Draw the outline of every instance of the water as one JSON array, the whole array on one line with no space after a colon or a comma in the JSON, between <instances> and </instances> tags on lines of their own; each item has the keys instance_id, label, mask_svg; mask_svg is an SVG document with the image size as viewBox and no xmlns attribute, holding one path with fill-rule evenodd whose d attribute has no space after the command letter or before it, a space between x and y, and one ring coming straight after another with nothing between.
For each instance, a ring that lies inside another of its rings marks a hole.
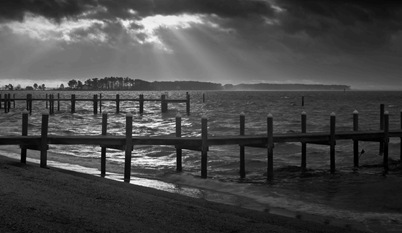
<instances>
[{"instance_id":1,"label":"water","mask_svg":"<svg viewBox=\"0 0 402 233\"><path fill-rule=\"evenodd\" d=\"M368 142L360 142L358 146L366 152L360 156L361 169L353 169L352 141L337 141L336 158L337 173L333 175L329 173L329 150L328 146L308 145L307 162L308 170L304 173L300 172L301 143L288 143L276 144L274 151L275 181L268 183L266 179L266 149L246 148L246 164L247 178L239 179L239 146L221 146L211 147L208 156L208 180L200 179L200 152L183 150L183 173L175 173L175 148L167 146L135 146L133 153L132 168L132 176L144 178L139 184L176 192L183 194L260 210L308 219L308 216L318 216L327 223L332 224L339 220L342 224L351 221L364 229L372 231L392 232L402 230L402 202L399 197L402 193L402 170L398 163L399 157L399 139L392 139L390 143L391 171L384 177L381 165L383 157L378 155L378 143ZM125 135L125 114L129 112L134 113L133 135L138 136L175 135L175 114L182 113L182 136L201 136L201 116L208 116L209 135L239 135L239 114L244 111L246 118L246 135L266 135L266 115L272 113L274 120L274 129L275 133L300 132L300 115L303 110L307 113L307 132L329 132L329 117L331 112L336 112L336 129L340 131L352 131L352 114L355 109L359 111L359 130L379 130L379 106L383 103L390 114L390 129L400 129L400 112L402 108L402 94L397 92L279 92L206 92L206 103L202 103L202 92L191 92L191 116L186 116L186 104L169 104L169 112L162 115L159 102L146 102L144 106L144 114L140 115L137 102L122 102L120 107L121 113L115 115L115 102L104 102L101 110L109 112L108 135ZM70 102L62 102L60 112L50 117L49 134L58 135L101 135L101 114L92 115L92 102L76 102L76 114L70 114ZM96 174L100 167L100 148L93 146L67 146L51 145L48 159L71 170L71 165L80 165L79 170L86 171L92 167L92 174ZM1 135L19 135L21 131L21 113L25 106L24 102L17 102L17 107L7 114L0 112ZM107 149L107 170L109 177L118 179L123 170L125 152ZM45 103L34 102L33 113L29 120L29 135L40 135L41 113L45 108ZM144 94L146 98L160 98L160 92L119 92L121 98L137 98L139 94ZM77 98L89 98L101 92L61 92L61 97L69 98L72 94L76 94ZM7 146L0 148L8 154L18 155L18 147ZM185 99L185 92L169 92L169 99ZM115 92L102 92L102 98L115 98ZM37 152L29 151L28 156L33 159L38 158ZM25 97L28 92L14 92L17 97ZM34 96L44 96L45 92L34 91ZM301 96L305 96L305 107L301 106ZM157 180L157 185L151 185Z\"/></svg>"}]
</instances>

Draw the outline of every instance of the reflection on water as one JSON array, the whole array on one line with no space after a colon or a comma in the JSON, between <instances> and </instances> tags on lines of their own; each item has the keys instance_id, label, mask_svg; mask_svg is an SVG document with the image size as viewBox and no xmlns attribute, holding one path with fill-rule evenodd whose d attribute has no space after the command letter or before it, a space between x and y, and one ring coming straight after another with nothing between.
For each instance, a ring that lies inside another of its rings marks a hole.
<instances>
[{"instance_id":1,"label":"reflection on water","mask_svg":"<svg viewBox=\"0 0 402 233\"><path fill-rule=\"evenodd\" d=\"M158 186L158 180L166 181L169 185L162 189L172 188L171 192L179 192L180 187L195 187L182 191L225 202L234 202L238 205L263 210L279 209L286 212L308 214L356 220L370 226L375 225L386 226L390 229L402 223L400 196L401 170L399 163L392 163L389 176L382 176L382 157L378 155L378 143L368 142L359 142L359 148L366 152L360 156L361 169L353 169L352 141L338 141L336 148L336 163L338 171L336 175L329 174L329 151L327 146L308 145L307 165L309 169L304 173L300 172L300 163L301 147L299 143L288 143L276 144L274 152L275 182L266 183L266 149L246 148L246 165L247 179L239 179L239 146L211 147L208 156L208 180L200 179L200 152L183 150L183 174L175 174L175 148L166 146L134 146L132 166L133 176L145 178L132 182L141 182L146 186ZM133 112L133 136L175 135L175 114L182 113L182 136L200 136L201 116L208 116L209 135L239 135L239 113L244 112L246 116L246 135L266 134L266 115L271 112L274 117L274 129L275 133L300 132L300 115L302 111L307 112L307 132L329 131L329 114L335 111L337 119L337 130L352 130L352 113L356 108L359 112L359 129L364 130L379 130L379 104L386 103L386 110L390 112L390 128L400 129L399 115L402 108L402 94L395 92L206 92L207 103L202 103L202 92L192 92L191 97L191 115L187 117L185 104L169 104L169 112L165 114L160 113L160 102L146 102L143 115L138 114L138 102L122 102L120 107L121 113L115 115L115 102L102 102L102 110L108 113L108 135L125 135L125 113ZM60 135L100 135L102 114L92 115L92 102L77 102L75 115L70 113L70 102L62 102L61 111L50 117L49 134ZM98 175L100 148L95 146L51 145L49 159L60 163L65 167L70 164L96 168L93 173ZM7 114L0 113L1 135L19 135L21 130L21 113L25 106L24 102L17 102L17 107ZM123 170L124 152L108 149L107 156L109 176L118 179ZM45 103L34 102L33 114L29 119L29 135L40 135L41 116ZM390 141L390 161L399 161L399 138ZM120 98L138 98L139 92L120 92ZM76 92L77 98L90 98L99 92ZM168 98L183 99L186 92L170 92ZM159 98L160 92L144 92L145 97ZM115 92L102 92L103 98L114 98ZM68 99L72 92L63 92L60 97ZM301 106L301 96L305 96L305 107ZM218 191L219 194L208 194L208 190ZM45 95L40 92L34 92L34 96ZM35 152L29 151L29 157L34 157ZM226 194L226 198L216 198L222 194ZM28 93L15 93L22 97ZM3 150L16 151L7 147Z\"/></svg>"}]
</instances>

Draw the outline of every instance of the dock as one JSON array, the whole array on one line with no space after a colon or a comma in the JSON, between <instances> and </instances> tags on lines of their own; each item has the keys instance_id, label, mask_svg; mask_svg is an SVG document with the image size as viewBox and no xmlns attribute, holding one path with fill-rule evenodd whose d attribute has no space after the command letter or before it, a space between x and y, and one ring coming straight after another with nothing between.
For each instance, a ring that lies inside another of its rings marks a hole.
<instances>
[{"instance_id":1,"label":"dock","mask_svg":"<svg viewBox=\"0 0 402 233\"><path fill-rule=\"evenodd\" d=\"M144 102L160 102L161 106L161 112L164 113L168 112L168 104L181 103L186 103L186 111L187 115L190 115L190 96L188 92L186 92L186 99L168 99L166 94L162 94L160 98L145 98L143 94L141 94L136 98L120 98L120 94L116 94L114 98L102 98L102 94L94 94L92 98L77 98L75 94L71 94L71 98L61 98L60 94L46 94L45 98L41 97L35 97L31 94L27 94L25 98L16 98L15 94L12 95L9 93L4 94L3 97L0 93L0 109L3 108L5 113L9 112L11 108L15 108L16 102L18 101L25 102L27 111L32 115L32 102L45 102L44 107L49 110L49 114L52 115L60 111L61 103L64 102L71 103L69 104L71 114L76 112L76 102L92 102L93 110L93 114L102 113L102 102L115 102L116 115L120 113L120 106L121 102L138 102L139 113L142 114L144 113Z\"/></svg>"},{"instance_id":2,"label":"dock","mask_svg":"<svg viewBox=\"0 0 402 233\"><path fill-rule=\"evenodd\" d=\"M350 140L353 146L353 155L351 161L354 167L359 167L359 141L365 141L376 142L380 144L380 152L383 156L383 169L386 174L389 169L388 152L390 138L399 138L402 142L402 111L400 116L401 120L401 129L389 130L389 113L381 106L381 126L379 130L365 131L359 131L359 115L357 111L353 111L353 128L349 131L336 131L336 116L334 112L329 116L330 128L329 132L320 132L308 133L306 129L307 116L305 112L301 112L301 123L300 132L294 133L274 133L274 117L269 113L267 117L267 133L263 135L245 135L245 115L240 113L239 122L239 136L208 136L208 120L205 116L201 118L201 137L182 137L181 115L176 115L176 135L148 136L132 136L133 117L130 113L126 115L126 123L125 136L113 136L107 135L108 113L102 113L102 134L95 136L78 136L48 135L48 129L49 113L42 113L41 135L33 136L28 135L28 111L22 112L22 131L21 136L0 136L0 145L19 145L21 149L21 163L26 163L27 150L40 150L40 167L47 168L47 152L50 145L89 145L101 147L101 177L106 175L106 148L118 149L125 152L125 158L124 179L129 182L131 173L132 152L137 145L170 146L176 148L176 172L182 172L182 153L184 149L201 152L201 178L208 178L208 151L212 146L233 145L239 146L239 172L240 178L245 178L246 174L245 159L245 148L250 147L262 148L267 151L267 180L272 181L274 177L274 149L276 143L294 142L302 144L301 150L300 167L303 172L307 167L307 144L314 144L329 146L330 156L330 173L336 173L335 155L335 148L338 140ZM399 156L402 162L402 146Z\"/></svg>"}]
</instances>

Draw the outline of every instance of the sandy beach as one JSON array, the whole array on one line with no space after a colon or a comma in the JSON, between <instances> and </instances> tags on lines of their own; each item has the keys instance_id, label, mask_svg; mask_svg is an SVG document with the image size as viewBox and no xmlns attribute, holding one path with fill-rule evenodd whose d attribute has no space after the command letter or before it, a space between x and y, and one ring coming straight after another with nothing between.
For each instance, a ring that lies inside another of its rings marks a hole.
<instances>
[{"instance_id":1,"label":"sandy beach","mask_svg":"<svg viewBox=\"0 0 402 233\"><path fill-rule=\"evenodd\" d=\"M263 212L254 211L183 196L121 182L55 168L44 169L35 164L21 164L16 160L0 156L0 232L357 232L346 227L342 228L311 222L268 214Z\"/></svg>"}]
</instances>

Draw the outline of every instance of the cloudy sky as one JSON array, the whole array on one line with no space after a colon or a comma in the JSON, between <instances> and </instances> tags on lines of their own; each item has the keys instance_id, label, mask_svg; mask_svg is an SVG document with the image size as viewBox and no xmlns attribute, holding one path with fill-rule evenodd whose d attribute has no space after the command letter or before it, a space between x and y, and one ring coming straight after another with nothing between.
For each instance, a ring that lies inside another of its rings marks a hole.
<instances>
[{"instance_id":1,"label":"cloudy sky","mask_svg":"<svg viewBox=\"0 0 402 233\"><path fill-rule=\"evenodd\" d=\"M299 83L344 84L356 89L385 89L402 90L402 2L380 0L191 0L0 0L0 84L15 84L30 85L34 82L55 86L74 78L84 81L88 78L114 76L137 78L150 81L167 80L193 80L225 83Z\"/></svg>"}]
</instances>

